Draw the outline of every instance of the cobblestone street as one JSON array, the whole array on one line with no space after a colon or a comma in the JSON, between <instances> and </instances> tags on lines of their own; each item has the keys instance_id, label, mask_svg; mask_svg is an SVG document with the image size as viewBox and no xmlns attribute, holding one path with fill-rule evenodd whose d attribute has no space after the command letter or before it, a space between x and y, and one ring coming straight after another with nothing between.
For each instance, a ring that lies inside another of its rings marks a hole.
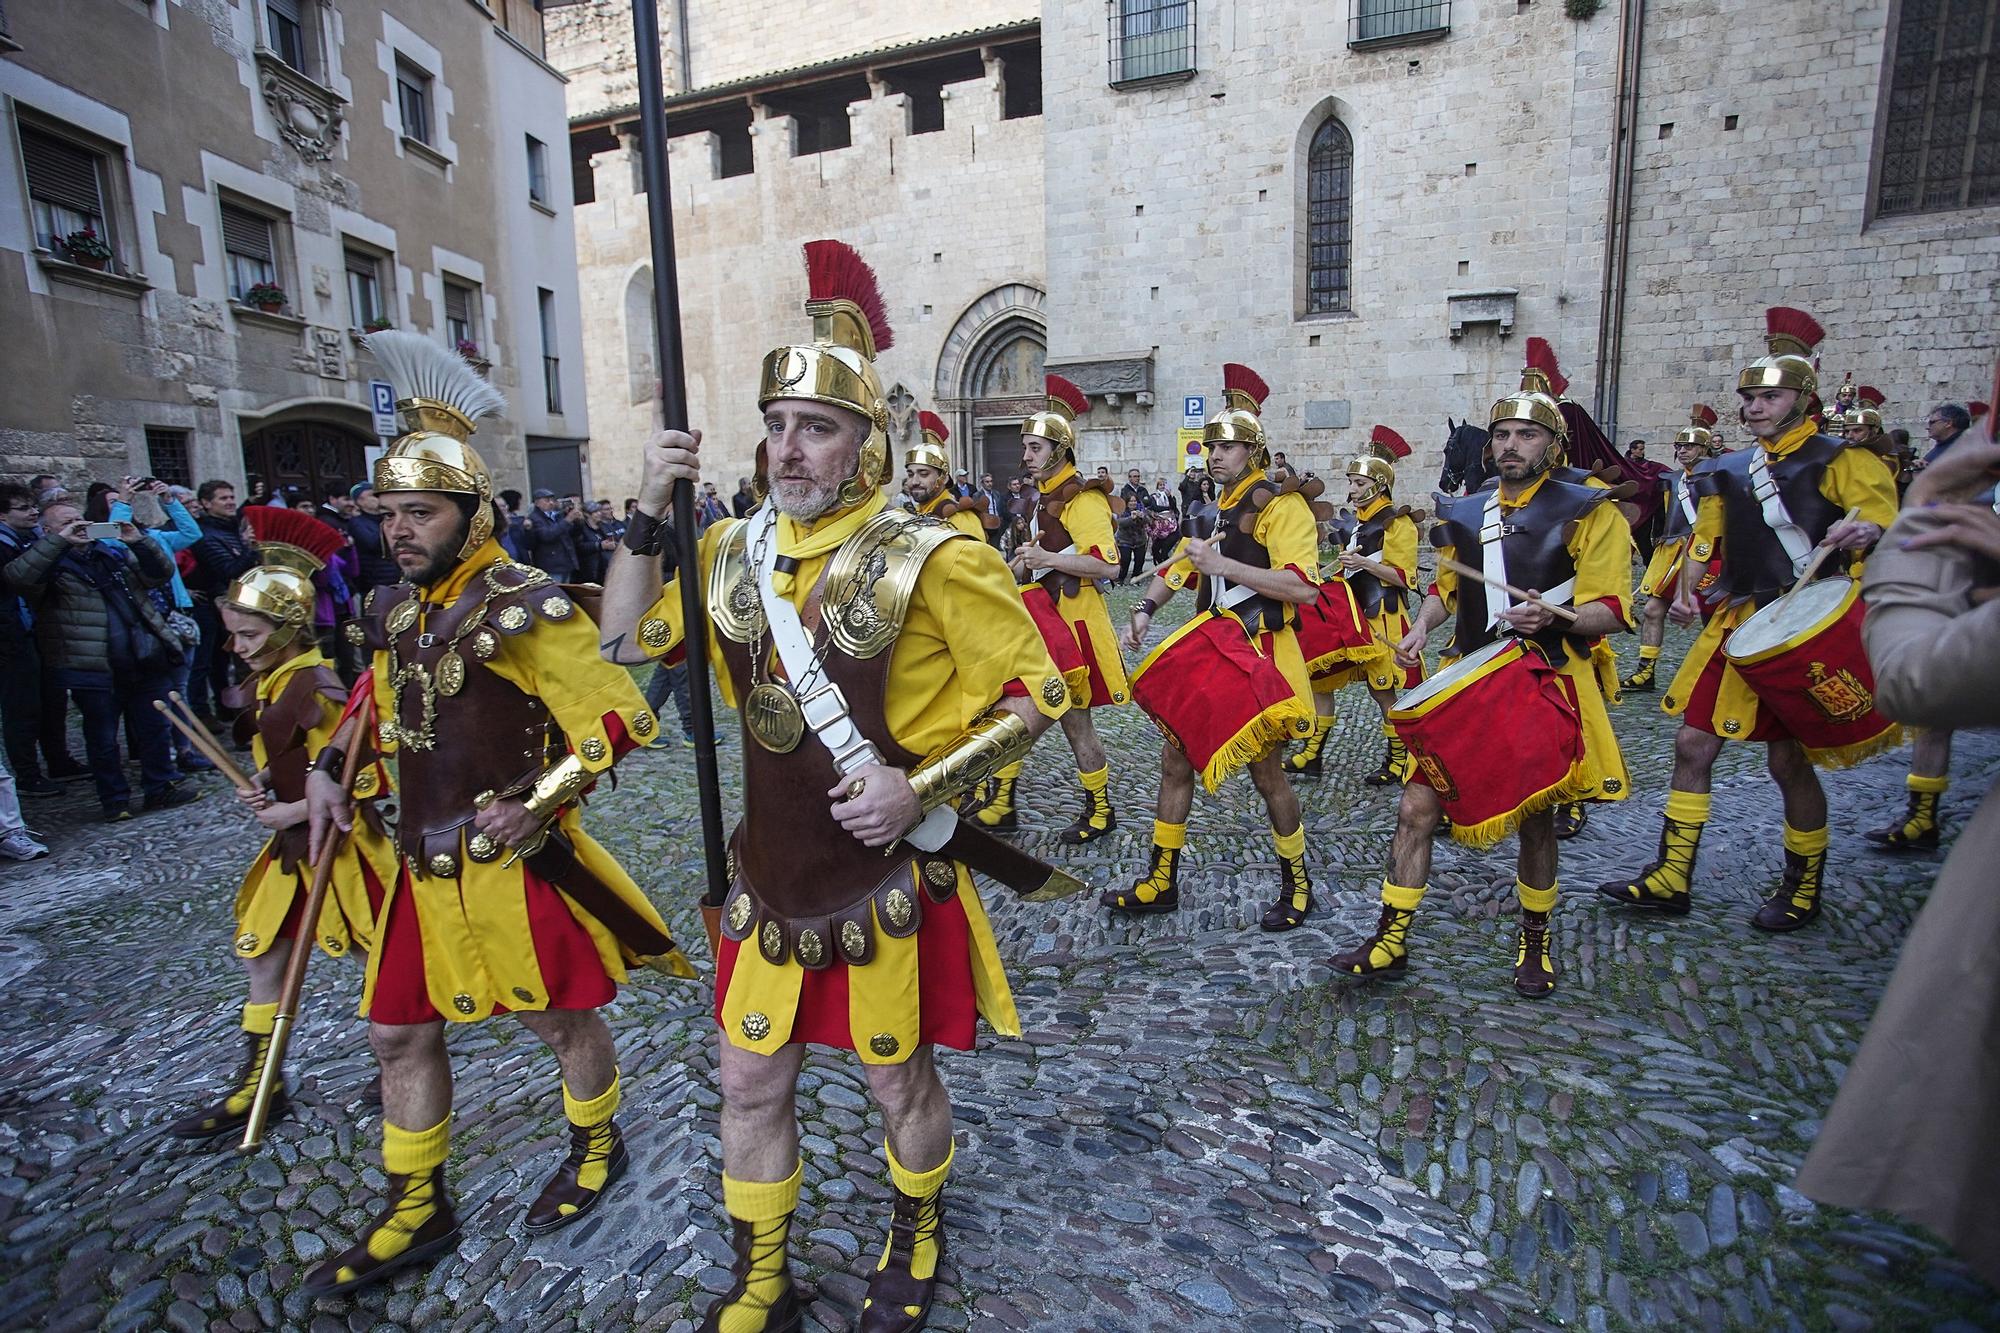
<instances>
[{"instance_id":1,"label":"cobblestone street","mask_svg":"<svg viewBox=\"0 0 2000 1333\"><path fill-rule=\"evenodd\" d=\"M1333 980L1325 959L1372 927L1395 796L1361 785L1382 744L1372 704L1349 689L1322 781L1302 789L1319 910L1306 928L1273 937L1255 929L1277 875L1263 810L1246 778L1195 805L1179 915L1112 922L1090 897L1042 907L986 896L1020 1004L1026 1035L942 1060L958 1115L939 1329L1971 1329L2000 1326L2000 1302L1932 1238L1892 1218L1818 1208L1789 1188L1942 858L1874 855L1860 835L1902 808L1905 750L1826 777L1833 813L1827 913L1816 927L1774 938L1749 929L1748 916L1779 874L1778 801L1755 746L1724 753L1691 917L1627 916L1590 889L1650 858L1666 786L1673 724L1645 694L1614 711L1636 790L1563 848L1557 994L1539 1003L1511 991L1513 843L1480 855L1442 843L1406 980L1361 990ZM682 1329L729 1277L715 1134L714 1041L706 987L639 976L609 1012L620 1050L632 1171L589 1220L541 1240L523 1234L520 1215L567 1146L554 1062L524 1029L504 1019L452 1033L458 1104L449 1172L467 1234L458 1256L351 1299L311 1307L295 1290L306 1268L349 1242L378 1205L380 1127L359 1096L371 1074L353 962L314 958L291 1064L295 1104L257 1157L187 1147L162 1133L235 1068L242 974L229 955L229 903L257 839L221 781L203 803L110 829L97 823L86 785L27 807L57 855L0 871L0 975L13 999L0 1018L0 1327L66 1329ZM888 1218L879 1128L852 1058L813 1054L802 1085L806 1193L794 1234L797 1270L818 1292L807 1327L851 1327ZM673 744L629 759L586 816L697 956L700 867L692 752ZM1159 740L1145 717L1128 707L1103 720L1120 828L1078 856L1054 841L1078 801L1068 750L1052 733L1030 761L1022 843L1101 887L1143 870ZM1962 734L1946 801L1947 839L2000 772L2000 737ZM722 758L726 812L740 765L733 716ZM1690 636L1674 631L1664 661L1677 664Z\"/></svg>"}]
</instances>

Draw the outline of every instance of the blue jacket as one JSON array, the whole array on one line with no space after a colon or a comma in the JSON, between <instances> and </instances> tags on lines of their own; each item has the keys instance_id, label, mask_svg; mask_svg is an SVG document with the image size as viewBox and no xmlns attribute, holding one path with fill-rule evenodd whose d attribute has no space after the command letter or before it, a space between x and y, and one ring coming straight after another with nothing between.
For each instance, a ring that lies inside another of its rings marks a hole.
<instances>
[{"instance_id":1,"label":"blue jacket","mask_svg":"<svg viewBox=\"0 0 2000 1333\"><path fill-rule=\"evenodd\" d=\"M174 553L192 546L204 533L179 500L163 499L161 504L170 526L146 530L171 558ZM185 611L191 610L193 603L176 565L170 581L170 595L174 608ZM133 522L133 513L129 504L121 500L111 506L109 513L110 521L124 523Z\"/></svg>"}]
</instances>

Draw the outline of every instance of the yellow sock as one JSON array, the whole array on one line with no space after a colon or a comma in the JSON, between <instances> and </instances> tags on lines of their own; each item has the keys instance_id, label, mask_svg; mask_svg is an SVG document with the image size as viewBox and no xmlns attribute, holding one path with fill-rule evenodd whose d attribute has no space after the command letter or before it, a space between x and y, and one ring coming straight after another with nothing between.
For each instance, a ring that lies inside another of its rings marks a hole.
<instances>
[{"instance_id":1,"label":"yellow sock","mask_svg":"<svg viewBox=\"0 0 2000 1333\"><path fill-rule=\"evenodd\" d=\"M1085 791L1095 793L1102 792L1108 787L1108 764L1090 772L1078 771L1079 780Z\"/></svg>"},{"instance_id":2,"label":"yellow sock","mask_svg":"<svg viewBox=\"0 0 2000 1333\"><path fill-rule=\"evenodd\" d=\"M1288 860L1299 860L1303 858L1305 847L1305 834L1302 822L1299 828L1288 834L1272 831L1273 844L1279 857Z\"/></svg>"},{"instance_id":3,"label":"yellow sock","mask_svg":"<svg viewBox=\"0 0 2000 1333\"><path fill-rule=\"evenodd\" d=\"M1384 905L1403 911L1413 911L1418 908L1427 891L1427 885L1411 887L1396 885L1385 877L1381 892L1381 900Z\"/></svg>"},{"instance_id":4,"label":"yellow sock","mask_svg":"<svg viewBox=\"0 0 2000 1333\"><path fill-rule=\"evenodd\" d=\"M724 1173L722 1179L725 1208L732 1217L753 1227L744 1295L738 1301L715 1312L720 1333L758 1333L765 1328L764 1314L782 1297L788 1284L787 1263L789 1225L798 1203L802 1178L802 1164L796 1164L788 1177L780 1182L745 1181Z\"/></svg>"},{"instance_id":5,"label":"yellow sock","mask_svg":"<svg viewBox=\"0 0 2000 1333\"><path fill-rule=\"evenodd\" d=\"M278 1006L275 1002L264 1004L246 1002L242 1008L241 1030L254 1035L267 1036L274 1032L275 1018Z\"/></svg>"},{"instance_id":6,"label":"yellow sock","mask_svg":"<svg viewBox=\"0 0 2000 1333\"><path fill-rule=\"evenodd\" d=\"M1703 825L1709 820L1712 802L1711 793L1697 793L1670 789L1664 812L1666 818L1685 824Z\"/></svg>"},{"instance_id":7,"label":"yellow sock","mask_svg":"<svg viewBox=\"0 0 2000 1333\"><path fill-rule=\"evenodd\" d=\"M620 1080L615 1068L613 1079L604 1092L586 1102L576 1099L565 1081L562 1087L565 1115L571 1124L588 1129L591 1133L590 1145L584 1162L578 1173L578 1186L595 1191L604 1188L607 1180L612 1148L611 1121L621 1101ZM575 1205L565 1204L559 1208L565 1215L576 1210Z\"/></svg>"},{"instance_id":8,"label":"yellow sock","mask_svg":"<svg viewBox=\"0 0 2000 1333\"><path fill-rule=\"evenodd\" d=\"M897 1159L885 1138L884 1151L895 1187L903 1194L928 1201L927 1207L920 1212L912 1253L911 1272L919 1281L933 1277L942 1254L938 1236L941 1221L935 1198L944 1185L955 1156L955 1143L949 1148L944 1162L928 1171L914 1172L903 1166ZM890 1247L886 1243L878 1271L887 1267Z\"/></svg>"},{"instance_id":9,"label":"yellow sock","mask_svg":"<svg viewBox=\"0 0 2000 1333\"><path fill-rule=\"evenodd\" d=\"M389 1174L406 1178L404 1191L393 1200L393 1212L366 1237L366 1253L379 1263L395 1257L409 1248L413 1234L438 1212L442 1202L436 1188L434 1173L445 1161L448 1155L450 1114L432 1128L415 1131L384 1121L383 1164ZM339 1272L342 1281L356 1275L344 1265Z\"/></svg>"},{"instance_id":10,"label":"yellow sock","mask_svg":"<svg viewBox=\"0 0 2000 1333\"><path fill-rule=\"evenodd\" d=\"M241 1115L250 1110L275 1024L277 1003L260 1004L247 1002L243 1005L241 1024L243 1031L257 1038L246 1064L242 1080L227 1096L223 1104L231 1115Z\"/></svg>"},{"instance_id":11,"label":"yellow sock","mask_svg":"<svg viewBox=\"0 0 2000 1333\"><path fill-rule=\"evenodd\" d=\"M1179 851L1185 848L1186 823L1170 823L1155 819L1153 831L1153 845L1169 850Z\"/></svg>"},{"instance_id":12,"label":"yellow sock","mask_svg":"<svg viewBox=\"0 0 2000 1333\"><path fill-rule=\"evenodd\" d=\"M1906 776L1906 786L1908 790L1920 793L1942 794L1949 786L1949 775L1925 776L1911 773Z\"/></svg>"},{"instance_id":13,"label":"yellow sock","mask_svg":"<svg viewBox=\"0 0 2000 1333\"><path fill-rule=\"evenodd\" d=\"M1517 878L1516 886L1517 896L1523 909L1539 913L1547 913L1554 910L1558 899L1558 886L1553 883L1546 889L1535 888Z\"/></svg>"},{"instance_id":14,"label":"yellow sock","mask_svg":"<svg viewBox=\"0 0 2000 1333\"><path fill-rule=\"evenodd\" d=\"M1829 844L1829 830L1825 826L1811 830L1797 830L1786 821L1783 830L1783 841L1786 849L1795 854L1808 857L1826 852Z\"/></svg>"},{"instance_id":15,"label":"yellow sock","mask_svg":"<svg viewBox=\"0 0 2000 1333\"><path fill-rule=\"evenodd\" d=\"M1639 650L1639 656L1642 663L1655 661L1661 656L1662 650L1661 645L1642 645Z\"/></svg>"}]
</instances>

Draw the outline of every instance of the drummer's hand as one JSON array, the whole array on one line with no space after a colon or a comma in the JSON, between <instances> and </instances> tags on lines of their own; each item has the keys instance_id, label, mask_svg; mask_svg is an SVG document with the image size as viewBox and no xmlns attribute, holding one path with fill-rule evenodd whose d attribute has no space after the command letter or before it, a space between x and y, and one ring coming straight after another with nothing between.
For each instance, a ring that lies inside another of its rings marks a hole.
<instances>
[{"instance_id":1,"label":"drummer's hand","mask_svg":"<svg viewBox=\"0 0 2000 1333\"><path fill-rule=\"evenodd\" d=\"M236 799L254 813L266 807L271 802L271 794L268 784L268 778L261 772L251 777L252 786L248 788L235 788Z\"/></svg>"},{"instance_id":2,"label":"drummer's hand","mask_svg":"<svg viewBox=\"0 0 2000 1333\"><path fill-rule=\"evenodd\" d=\"M1556 618L1547 608L1537 602L1522 602L1500 613L1498 620L1524 635L1531 635L1546 629L1555 622ZM1527 589L1530 596L1540 596L1540 589Z\"/></svg>"},{"instance_id":3,"label":"drummer's hand","mask_svg":"<svg viewBox=\"0 0 2000 1333\"><path fill-rule=\"evenodd\" d=\"M307 801L302 800L294 802L271 802L257 809L254 816L264 828L274 831L286 829L306 821L308 814Z\"/></svg>"},{"instance_id":4,"label":"drummer's hand","mask_svg":"<svg viewBox=\"0 0 2000 1333\"><path fill-rule=\"evenodd\" d=\"M1151 615L1143 610L1135 609L1124 634L1124 646L1129 650L1136 652L1141 648L1145 634L1151 623Z\"/></svg>"},{"instance_id":5,"label":"drummer's hand","mask_svg":"<svg viewBox=\"0 0 2000 1333\"><path fill-rule=\"evenodd\" d=\"M1027 541L1015 548L1014 562L1023 568L1019 572L1025 572L1029 566L1046 565L1048 554L1036 541Z\"/></svg>"},{"instance_id":6,"label":"drummer's hand","mask_svg":"<svg viewBox=\"0 0 2000 1333\"><path fill-rule=\"evenodd\" d=\"M1677 625L1686 626L1694 624L1699 618L1699 605L1690 595L1687 588L1683 586L1678 589L1668 608L1668 618Z\"/></svg>"},{"instance_id":7,"label":"drummer's hand","mask_svg":"<svg viewBox=\"0 0 2000 1333\"><path fill-rule=\"evenodd\" d=\"M1357 552L1343 550L1339 556L1339 562L1343 570L1352 572L1364 568L1363 559Z\"/></svg>"},{"instance_id":8,"label":"drummer's hand","mask_svg":"<svg viewBox=\"0 0 2000 1333\"><path fill-rule=\"evenodd\" d=\"M904 771L875 763L843 779L826 793L835 800L830 812L845 830L868 847L888 847L910 831L922 817L922 809ZM860 787L859 795L848 796L858 783Z\"/></svg>"},{"instance_id":9,"label":"drummer's hand","mask_svg":"<svg viewBox=\"0 0 2000 1333\"><path fill-rule=\"evenodd\" d=\"M1903 549L1913 550L1942 546L1953 546L2000 562L2000 516L1983 504L1939 505L1930 512L1936 525L1899 543Z\"/></svg>"},{"instance_id":10,"label":"drummer's hand","mask_svg":"<svg viewBox=\"0 0 2000 1333\"><path fill-rule=\"evenodd\" d=\"M1226 559L1211 539L1197 537L1189 539L1183 554L1198 572L1206 576L1219 576L1223 571Z\"/></svg>"},{"instance_id":11,"label":"drummer's hand","mask_svg":"<svg viewBox=\"0 0 2000 1333\"><path fill-rule=\"evenodd\" d=\"M1413 628L1397 644L1394 649L1394 657L1398 665L1407 670L1420 666L1427 636Z\"/></svg>"},{"instance_id":12,"label":"drummer's hand","mask_svg":"<svg viewBox=\"0 0 2000 1333\"><path fill-rule=\"evenodd\" d=\"M1855 551L1865 550L1879 541L1883 531L1880 525L1861 519L1844 520L1831 526L1820 544L1824 546Z\"/></svg>"}]
</instances>

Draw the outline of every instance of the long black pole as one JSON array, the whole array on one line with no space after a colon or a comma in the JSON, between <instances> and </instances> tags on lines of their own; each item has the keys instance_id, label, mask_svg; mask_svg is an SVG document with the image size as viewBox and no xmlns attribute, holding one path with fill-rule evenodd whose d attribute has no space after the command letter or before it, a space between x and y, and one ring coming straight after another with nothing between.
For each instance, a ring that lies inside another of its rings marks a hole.
<instances>
[{"instance_id":1,"label":"long black pole","mask_svg":"<svg viewBox=\"0 0 2000 1333\"><path fill-rule=\"evenodd\" d=\"M688 418L675 247L673 234L661 52L656 0L632 0L639 88L642 168L650 225L656 313L658 365L664 424L670 429L687 430ZM722 817L707 655L708 646L692 487L677 484L672 494L672 518L677 547L685 657L690 697L706 872L703 904L719 908L727 894Z\"/></svg>"}]
</instances>

